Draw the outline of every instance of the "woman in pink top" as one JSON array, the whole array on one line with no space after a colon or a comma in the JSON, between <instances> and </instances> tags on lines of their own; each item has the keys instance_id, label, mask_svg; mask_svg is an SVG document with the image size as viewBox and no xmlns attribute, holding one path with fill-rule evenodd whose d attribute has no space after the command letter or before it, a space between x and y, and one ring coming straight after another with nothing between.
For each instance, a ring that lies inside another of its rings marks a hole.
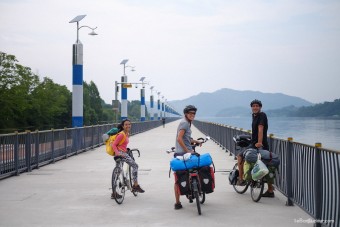
<instances>
[{"instance_id":1,"label":"woman in pink top","mask_svg":"<svg viewBox=\"0 0 340 227\"><path fill-rule=\"evenodd\" d=\"M126 119L124 119L118 127L119 131L117 136L113 143L112 142L112 147L115 153L115 156L120 156L122 157L122 161L126 162L132 169L132 179L134 183L133 188L132 186L132 191L143 193L144 191L140 186L137 179L138 177L138 166L134 159L129 156L126 152L127 152L127 146L129 142L129 137L131 128L131 124L130 120ZM111 195L111 198L114 198L113 195Z\"/></svg>"}]
</instances>

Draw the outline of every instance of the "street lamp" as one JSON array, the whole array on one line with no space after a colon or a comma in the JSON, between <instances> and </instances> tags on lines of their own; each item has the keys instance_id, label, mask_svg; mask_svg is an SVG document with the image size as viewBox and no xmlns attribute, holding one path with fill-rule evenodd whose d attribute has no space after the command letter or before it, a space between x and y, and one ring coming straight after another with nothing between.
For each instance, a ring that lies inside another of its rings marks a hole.
<instances>
[{"instance_id":1,"label":"street lamp","mask_svg":"<svg viewBox=\"0 0 340 227\"><path fill-rule=\"evenodd\" d=\"M72 20L68 23L77 23L77 39L75 44L73 44L73 59L72 63L73 67L72 76L73 74L72 85L73 85L72 92L72 127L83 127L83 46L79 39L79 30L84 27L88 28L92 30L88 35L98 35L93 31L98 27L92 28L88 26L83 26L79 27L79 22L87 15L79 15Z\"/></svg>"},{"instance_id":2,"label":"street lamp","mask_svg":"<svg viewBox=\"0 0 340 227\"><path fill-rule=\"evenodd\" d=\"M157 103L158 115L157 113L158 117L158 120L160 120L160 114L161 116L160 107L160 94L162 93L158 92L157 91L158 98Z\"/></svg>"},{"instance_id":3,"label":"street lamp","mask_svg":"<svg viewBox=\"0 0 340 227\"><path fill-rule=\"evenodd\" d=\"M123 65L123 76L121 78L121 103L121 120L126 119L128 117L127 114L127 102L128 104L127 97L127 89L125 85L124 87L124 83L127 83L127 77L125 73L126 64L128 61L128 59L125 59L119 64Z\"/></svg>"},{"instance_id":4,"label":"street lamp","mask_svg":"<svg viewBox=\"0 0 340 227\"><path fill-rule=\"evenodd\" d=\"M154 102L153 94L153 90L154 86L151 86L150 88L151 92L150 99L150 119L151 121L154 120L153 105L154 105L153 101Z\"/></svg>"},{"instance_id":5,"label":"street lamp","mask_svg":"<svg viewBox=\"0 0 340 227\"><path fill-rule=\"evenodd\" d=\"M145 121L145 87L144 83L145 77L141 77L140 80L142 84L141 93L141 116L140 120L141 122Z\"/></svg>"}]
</instances>

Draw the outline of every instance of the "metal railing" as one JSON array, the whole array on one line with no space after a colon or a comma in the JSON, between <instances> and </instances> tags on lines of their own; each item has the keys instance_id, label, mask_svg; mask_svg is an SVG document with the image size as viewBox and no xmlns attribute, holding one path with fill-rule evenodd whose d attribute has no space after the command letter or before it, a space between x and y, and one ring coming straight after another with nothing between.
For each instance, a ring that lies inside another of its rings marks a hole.
<instances>
[{"instance_id":1,"label":"metal railing","mask_svg":"<svg viewBox=\"0 0 340 227\"><path fill-rule=\"evenodd\" d=\"M314 146L277 138L270 136L269 141L270 151L278 154L281 162L277 172L275 181L276 189L283 193L287 198L286 205L290 206L296 204L314 218L315 226L325 225L335 227L340 226L340 152L322 148L318 146ZM209 136L218 144L232 155L236 156L236 147L232 138L237 135L244 134L250 134L250 131L245 131L236 128L214 123L194 120L194 124L200 131Z\"/></svg>"},{"instance_id":2,"label":"metal railing","mask_svg":"<svg viewBox=\"0 0 340 227\"><path fill-rule=\"evenodd\" d=\"M74 128L55 129L43 131L29 131L17 133L5 134L0 134L0 179L19 174L26 171L30 171L41 166L49 164L59 160L68 158L68 157L103 145L102 135L110 129L117 126L117 124L108 124L104 125L88 126L84 127ZM156 121L132 122L131 135L143 132L162 125L162 120ZM166 123L168 123L178 119L179 118L167 118Z\"/></svg>"}]
</instances>

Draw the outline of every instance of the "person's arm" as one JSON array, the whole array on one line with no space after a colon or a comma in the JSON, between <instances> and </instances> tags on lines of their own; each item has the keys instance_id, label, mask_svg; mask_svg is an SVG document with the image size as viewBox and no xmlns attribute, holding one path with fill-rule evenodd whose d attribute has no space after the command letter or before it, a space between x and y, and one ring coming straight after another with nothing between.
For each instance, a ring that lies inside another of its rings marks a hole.
<instances>
[{"instance_id":1,"label":"person's arm","mask_svg":"<svg viewBox=\"0 0 340 227\"><path fill-rule=\"evenodd\" d=\"M258 139L256 144L254 145L258 148L263 147L263 131L264 127L263 125L259 125L258 128Z\"/></svg>"},{"instance_id":2,"label":"person's arm","mask_svg":"<svg viewBox=\"0 0 340 227\"><path fill-rule=\"evenodd\" d=\"M186 153L191 152L191 150L188 150L184 143L183 139L184 133L185 135L185 130L183 129L181 129L178 133L177 141L179 144L183 149Z\"/></svg>"}]
</instances>

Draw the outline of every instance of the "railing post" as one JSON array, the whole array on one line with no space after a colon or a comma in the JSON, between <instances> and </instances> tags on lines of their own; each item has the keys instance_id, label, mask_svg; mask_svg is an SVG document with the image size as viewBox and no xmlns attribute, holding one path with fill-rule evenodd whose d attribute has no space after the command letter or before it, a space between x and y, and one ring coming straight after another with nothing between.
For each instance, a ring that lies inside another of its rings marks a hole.
<instances>
[{"instance_id":1,"label":"railing post","mask_svg":"<svg viewBox=\"0 0 340 227\"><path fill-rule=\"evenodd\" d=\"M35 151L35 158L37 166L36 168L39 169L39 160L40 152L40 148L39 143L40 145L40 139L39 132L40 131L36 130Z\"/></svg>"},{"instance_id":2,"label":"railing post","mask_svg":"<svg viewBox=\"0 0 340 227\"><path fill-rule=\"evenodd\" d=\"M321 227L321 223L318 221L322 220L322 198L323 194L322 189L322 165L321 154L321 150L320 148L322 147L321 143L315 143L315 152L314 159L315 163L314 174L314 186L315 196L314 194L315 202L314 206L315 210L315 217L316 221L314 225L316 227Z\"/></svg>"},{"instance_id":3,"label":"railing post","mask_svg":"<svg viewBox=\"0 0 340 227\"><path fill-rule=\"evenodd\" d=\"M51 145L52 159L52 163L55 163L54 152L54 128L51 128L51 134L52 132L51 139Z\"/></svg>"},{"instance_id":4,"label":"railing post","mask_svg":"<svg viewBox=\"0 0 340 227\"><path fill-rule=\"evenodd\" d=\"M30 130L26 130L26 134L27 136L25 140L25 158L26 162L27 172L31 172L31 135Z\"/></svg>"},{"instance_id":5,"label":"railing post","mask_svg":"<svg viewBox=\"0 0 340 227\"><path fill-rule=\"evenodd\" d=\"M16 136L15 137L14 151L14 155L15 169L15 175L18 176L19 174L19 138L18 131L15 131Z\"/></svg>"},{"instance_id":6,"label":"railing post","mask_svg":"<svg viewBox=\"0 0 340 227\"><path fill-rule=\"evenodd\" d=\"M64 127L64 145L65 159L69 158L68 157L67 152L67 129L68 128Z\"/></svg>"},{"instance_id":7,"label":"railing post","mask_svg":"<svg viewBox=\"0 0 340 227\"><path fill-rule=\"evenodd\" d=\"M293 142L292 144L293 139L294 138L290 137L286 140L288 140L288 143L286 155L286 179L287 193L287 197L286 206L292 206L294 205L292 199L293 195L292 182L292 158L293 146Z\"/></svg>"}]
</instances>

